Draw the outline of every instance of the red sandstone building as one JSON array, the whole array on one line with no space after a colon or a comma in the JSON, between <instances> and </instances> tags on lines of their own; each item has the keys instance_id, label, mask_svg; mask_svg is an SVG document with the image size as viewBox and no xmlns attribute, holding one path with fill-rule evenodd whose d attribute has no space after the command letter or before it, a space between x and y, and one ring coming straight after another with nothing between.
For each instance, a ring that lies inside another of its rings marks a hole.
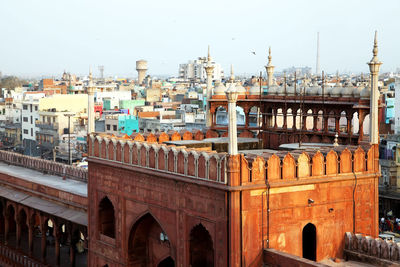
<instances>
[{"instance_id":1,"label":"red sandstone building","mask_svg":"<svg viewBox=\"0 0 400 267\"><path fill-rule=\"evenodd\" d=\"M264 152L260 154L250 152L234 156L212 151L202 151L99 135L91 135L89 142L89 194L91 198L89 205L89 266L260 266L263 262L263 249L272 248L298 256L319 261L328 257L343 257L345 232L354 232L377 237L378 233L378 151L376 146L321 148L272 153Z\"/></svg>"}]
</instances>

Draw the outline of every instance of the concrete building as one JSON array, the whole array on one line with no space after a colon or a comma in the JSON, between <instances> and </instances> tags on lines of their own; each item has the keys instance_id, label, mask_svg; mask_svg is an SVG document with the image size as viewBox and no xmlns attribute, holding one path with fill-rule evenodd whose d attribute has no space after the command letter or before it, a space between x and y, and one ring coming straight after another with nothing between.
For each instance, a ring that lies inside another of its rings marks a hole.
<instances>
[{"instance_id":1,"label":"concrete building","mask_svg":"<svg viewBox=\"0 0 400 267\"><path fill-rule=\"evenodd\" d=\"M187 80L198 80L202 82L206 82L207 78L207 74L205 68L207 64L207 58L205 57L199 57L198 59L189 61L188 63L182 64L179 65L179 78L181 78ZM213 61L212 60L211 64L214 68L213 69L212 79L215 81L216 80L220 80L224 78L224 72L220 64L217 63Z\"/></svg>"},{"instance_id":2,"label":"concrete building","mask_svg":"<svg viewBox=\"0 0 400 267\"><path fill-rule=\"evenodd\" d=\"M396 134L400 134L400 79L398 78L395 83L395 98L394 109L395 107L394 121L395 129L394 129Z\"/></svg>"}]
</instances>

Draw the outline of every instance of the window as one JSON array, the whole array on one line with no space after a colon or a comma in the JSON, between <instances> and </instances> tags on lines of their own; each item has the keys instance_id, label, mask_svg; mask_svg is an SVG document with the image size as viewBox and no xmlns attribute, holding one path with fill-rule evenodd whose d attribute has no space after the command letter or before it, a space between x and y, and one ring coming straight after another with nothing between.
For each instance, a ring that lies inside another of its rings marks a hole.
<instances>
[{"instance_id":1,"label":"window","mask_svg":"<svg viewBox=\"0 0 400 267\"><path fill-rule=\"evenodd\" d=\"M111 127L108 123L106 126L108 131L109 129L110 131L110 127Z\"/></svg>"},{"instance_id":2,"label":"window","mask_svg":"<svg viewBox=\"0 0 400 267\"><path fill-rule=\"evenodd\" d=\"M28 122L28 117L23 117L23 122Z\"/></svg>"},{"instance_id":3,"label":"window","mask_svg":"<svg viewBox=\"0 0 400 267\"><path fill-rule=\"evenodd\" d=\"M31 128L31 136L33 136L33 128Z\"/></svg>"},{"instance_id":4,"label":"window","mask_svg":"<svg viewBox=\"0 0 400 267\"><path fill-rule=\"evenodd\" d=\"M115 238L115 224L114 209L113 205L110 200L106 197L101 200L101 201L99 205L99 232L104 235L108 236L112 238Z\"/></svg>"},{"instance_id":5,"label":"window","mask_svg":"<svg viewBox=\"0 0 400 267\"><path fill-rule=\"evenodd\" d=\"M28 106L27 105L23 105L23 110L28 110Z\"/></svg>"},{"instance_id":6,"label":"window","mask_svg":"<svg viewBox=\"0 0 400 267\"><path fill-rule=\"evenodd\" d=\"M30 104L30 112L32 112L32 104Z\"/></svg>"},{"instance_id":7,"label":"window","mask_svg":"<svg viewBox=\"0 0 400 267\"><path fill-rule=\"evenodd\" d=\"M117 131L117 125L113 125L113 131Z\"/></svg>"},{"instance_id":8,"label":"window","mask_svg":"<svg viewBox=\"0 0 400 267\"><path fill-rule=\"evenodd\" d=\"M28 134L30 132L26 129L23 130L24 134Z\"/></svg>"},{"instance_id":9,"label":"window","mask_svg":"<svg viewBox=\"0 0 400 267\"><path fill-rule=\"evenodd\" d=\"M35 111L38 111L38 106L35 106Z\"/></svg>"},{"instance_id":10,"label":"window","mask_svg":"<svg viewBox=\"0 0 400 267\"><path fill-rule=\"evenodd\" d=\"M30 116L30 123L33 124L33 118L34 117Z\"/></svg>"}]
</instances>

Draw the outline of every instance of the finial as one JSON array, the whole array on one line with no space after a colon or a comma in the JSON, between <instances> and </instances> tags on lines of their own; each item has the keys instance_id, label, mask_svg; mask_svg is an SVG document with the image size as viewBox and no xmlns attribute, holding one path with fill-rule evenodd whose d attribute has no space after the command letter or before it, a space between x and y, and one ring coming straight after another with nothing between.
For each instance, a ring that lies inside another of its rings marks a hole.
<instances>
[{"instance_id":1,"label":"finial","mask_svg":"<svg viewBox=\"0 0 400 267\"><path fill-rule=\"evenodd\" d=\"M375 31L374 41L373 56L372 60L370 61L374 62L378 62L378 57L377 59L378 51L377 36L377 31Z\"/></svg>"},{"instance_id":2,"label":"finial","mask_svg":"<svg viewBox=\"0 0 400 267\"><path fill-rule=\"evenodd\" d=\"M268 64L269 65L271 65L272 58L271 53L271 45L269 48Z\"/></svg>"},{"instance_id":3,"label":"finial","mask_svg":"<svg viewBox=\"0 0 400 267\"><path fill-rule=\"evenodd\" d=\"M210 49L210 45L208 45L208 62L211 62Z\"/></svg>"},{"instance_id":4,"label":"finial","mask_svg":"<svg viewBox=\"0 0 400 267\"><path fill-rule=\"evenodd\" d=\"M333 146L336 146L334 147L339 146L338 141L338 134L336 131L335 136Z\"/></svg>"},{"instance_id":5,"label":"finial","mask_svg":"<svg viewBox=\"0 0 400 267\"><path fill-rule=\"evenodd\" d=\"M233 70L233 64L231 64L231 74L230 79L232 83L235 79L234 73Z\"/></svg>"}]
</instances>

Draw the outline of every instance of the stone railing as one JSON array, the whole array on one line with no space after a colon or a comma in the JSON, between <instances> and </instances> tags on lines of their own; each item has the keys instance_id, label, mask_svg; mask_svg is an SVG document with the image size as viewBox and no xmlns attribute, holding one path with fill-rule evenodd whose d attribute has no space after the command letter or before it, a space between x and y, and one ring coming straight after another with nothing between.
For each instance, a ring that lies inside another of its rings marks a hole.
<instances>
[{"instance_id":1,"label":"stone railing","mask_svg":"<svg viewBox=\"0 0 400 267\"><path fill-rule=\"evenodd\" d=\"M0 151L0 160L8 164L27 168L39 171L48 174L56 175L68 178L87 182L87 170L85 169L72 166L43 159L36 158L7 151Z\"/></svg>"},{"instance_id":2,"label":"stone railing","mask_svg":"<svg viewBox=\"0 0 400 267\"><path fill-rule=\"evenodd\" d=\"M367 262L376 266L400 266L400 244L392 241L386 241L379 238L374 238L370 236L364 236L360 234L355 234L348 232L345 235L345 240L344 253L345 257L349 260L354 260L358 261Z\"/></svg>"},{"instance_id":3,"label":"stone railing","mask_svg":"<svg viewBox=\"0 0 400 267\"><path fill-rule=\"evenodd\" d=\"M194 149L189 149L182 147L168 146L156 143L146 142L123 138L117 138L110 136L99 135L91 134L89 140L89 156L92 158L100 158L109 161L114 161L126 164L153 169L161 171L180 174L188 177L210 181L225 184L227 183L226 172L226 153L219 153L207 151L202 151Z\"/></svg>"},{"instance_id":4,"label":"stone railing","mask_svg":"<svg viewBox=\"0 0 400 267\"><path fill-rule=\"evenodd\" d=\"M8 267L38 267L42 267L49 266L32 259L27 256L8 247L0 244L0 260L1 266Z\"/></svg>"}]
</instances>

